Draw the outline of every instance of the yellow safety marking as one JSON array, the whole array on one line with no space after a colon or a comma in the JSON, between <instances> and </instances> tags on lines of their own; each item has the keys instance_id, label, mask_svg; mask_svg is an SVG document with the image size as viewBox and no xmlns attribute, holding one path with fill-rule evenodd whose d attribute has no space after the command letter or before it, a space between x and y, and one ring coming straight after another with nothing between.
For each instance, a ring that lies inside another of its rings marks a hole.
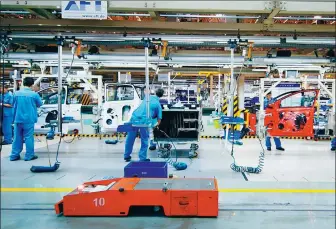
<instances>
[{"instance_id":1,"label":"yellow safety marking","mask_svg":"<svg viewBox=\"0 0 336 229\"><path fill-rule=\"evenodd\" d=\"M336 190L332 189L219 189L219 192L223 192L242 193L250 192L251 193L336 193Z\"/></svg>"},{"instance_id":2,"label":"yellow safety marking","mask_svg":"<svg viewBox=\"0 0 336 229\"><path fill-rule=\"evenodd\" d=\"M73 188L0 188L1 192L69 192L75 189Z\"/></svg>"},{"instance_id":3,"label":"yellow safety marking","mask_svg":"<svg viewBox=\"0 0 336 229\"><path fill-rule=\"evenodd\" d=\"M332 189L253 189L249 188L243 189L225 188L221 188L217 191L224 193L336 193L336 190ZM57 192L55 193L64 192L70 192L74 190L76 188L1 188L1 192Z\"/></svg>"}]
</instances>

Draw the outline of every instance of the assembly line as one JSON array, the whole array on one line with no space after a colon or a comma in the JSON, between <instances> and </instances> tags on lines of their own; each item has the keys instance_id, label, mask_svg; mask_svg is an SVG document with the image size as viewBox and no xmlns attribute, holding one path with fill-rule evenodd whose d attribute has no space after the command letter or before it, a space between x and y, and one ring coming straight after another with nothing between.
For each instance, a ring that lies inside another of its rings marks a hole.
<instances>
[{"instance_id":1,"label":"assembly line","mask_svg":"<svg viewBox=\"0 0 336 229\"><path fill-rule=\"evenodd\" d=\"M312 5L299 1L221 1L172 2L118 1L55 1L40 4L35 1L7 1L0 5L0 50L1 78L0 83L1 133L0 137L1 161L1 228L52 228L203 228L335 228L336 74L335 35L332 27L336 20L331 7L336 3L326 0Z\"/></svg>"}]
</instances>

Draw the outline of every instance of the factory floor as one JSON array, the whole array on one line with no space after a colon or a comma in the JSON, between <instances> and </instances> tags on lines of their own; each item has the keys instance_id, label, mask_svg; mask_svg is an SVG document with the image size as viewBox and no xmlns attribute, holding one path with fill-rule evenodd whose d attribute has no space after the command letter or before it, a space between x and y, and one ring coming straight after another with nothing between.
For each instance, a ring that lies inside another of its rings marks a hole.
<instances>
[{"instance_id":1,"label":"factory floor","mask_svg":"<svg viewBox=\"0 0 336 229\"><path fill-rule=\"evenodd\" d=\"M53 207L67 192L85 181L104 179L123 176L123 169L126 164L123 160L123 142L113 145L105 145L104 139L94 138L75 139L72 143L62 142L59 159L61 163L60 169L54 173L36 174L29 171L31 165L49 165L45 142L41 136L36 141L36 153L40 158L29 162L21 161L10 162L8 157L12 146L3 146L1 154L1 228L8 229L26 229L30 228L39 229L91 228L100 229L112 228L123 229L161 228L172 229L201 229L206 228L217 229L242 228L257 229L264 228L281 229L296 228L300 229L321 228L328 229L335 228L335 170L335 152L330 151L330 141L282 140L283 146L287 151L281 152L274 149L270 152L266 151L265 165L261 174L249 174L245 176L230 169L232 159L229 152L224 150L223 140L215 139L202 139L199 143L199 157L191 160L185 158L180 160L185 162L189 165L186 171L175 171L171 167L168 172L180 177L217 177L220 189L219 200L219 218L179 218L136 216L124 218L112 217L72 217L56 216ZM235 146L235 153L238 164L256 166L261 146L257 139L245 139L243 146ZM58 139L49 142L53 163ZM134 148L133 159L137 159L137 154L140 144L138 139ZM188 144L176 144L178 149L189 148ZM71 137L66 137L65 141L70 142ZM156 153L150 152L151 156L154 157ZM162 160L157 157L152 160Z\"/></svg>"}]
</instances>

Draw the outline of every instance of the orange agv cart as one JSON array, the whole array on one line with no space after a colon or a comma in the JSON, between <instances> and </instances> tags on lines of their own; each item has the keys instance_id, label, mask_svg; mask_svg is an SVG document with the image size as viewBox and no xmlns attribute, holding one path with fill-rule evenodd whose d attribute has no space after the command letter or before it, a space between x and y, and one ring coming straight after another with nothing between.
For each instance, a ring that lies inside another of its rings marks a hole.
<instances>
[{"instance_id":1,"label":"orange agv cart","mask_svg":"<svg viewBox=\"0 0 336 229\"><path fill-rule=\"evenodd\" d=\"M64 196L62 200L55 204L55 210L57 215L63 213L64 216L127 216L131 207L136 206L146 206L161 207L166 216L183 216L214 217L218 217L218 191L217 180L214 178L206 178L202 179L188 178L118 178L114 179L104 180L84 183L68 194Z\"/></svg>"}]
</instances>

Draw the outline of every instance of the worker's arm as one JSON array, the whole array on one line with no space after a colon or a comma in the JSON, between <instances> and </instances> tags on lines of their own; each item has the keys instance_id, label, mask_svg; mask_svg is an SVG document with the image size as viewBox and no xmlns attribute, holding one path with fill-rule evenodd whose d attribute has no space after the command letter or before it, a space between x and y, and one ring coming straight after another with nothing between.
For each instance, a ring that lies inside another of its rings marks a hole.
<instances>
[{"instance_id":1,"label":"worker's arm","mask_svg":"<svg viewBox=\"0 0 336 229\"><path fill-rule=\"evenodd\" d=\"M0 105L3 105L5 107L12 108L13 106L13 96L14 95L10 94L9 95L4 97L4 99L3 104Z\"/></svg>"},{"instance_id":2,"label":"worker's arm","mask_svg":"<svg viewBox=\"0 0 336 229\"><path fill-rule=\"evenodd\" d=\"M5 107L12 108L12 105L10 104L4 103L3 106ZM1 105L2 105L2 104L1 103Z\"/></svg>"},{"instance_id":3,"label":"worker's arm","mask_svg":"<svg viewBox=\"0 0 336 229\"><path fill-rule=\"evenodd\" d=\"M37 107L41 107L43 103L42 102L41 98L37 92L35 98L36 105Z\"/></svg>"},{"instance_id":4,"label":"worker's arm","mask_svg":"<svg viewBox=\"0 0 336 229\"><path fill-rule=\"evenodd\" d=\"M158 108L157 120L158 126L160 125L162 118L162 108L160 102Z\"/></svg>"}]
</instances>

